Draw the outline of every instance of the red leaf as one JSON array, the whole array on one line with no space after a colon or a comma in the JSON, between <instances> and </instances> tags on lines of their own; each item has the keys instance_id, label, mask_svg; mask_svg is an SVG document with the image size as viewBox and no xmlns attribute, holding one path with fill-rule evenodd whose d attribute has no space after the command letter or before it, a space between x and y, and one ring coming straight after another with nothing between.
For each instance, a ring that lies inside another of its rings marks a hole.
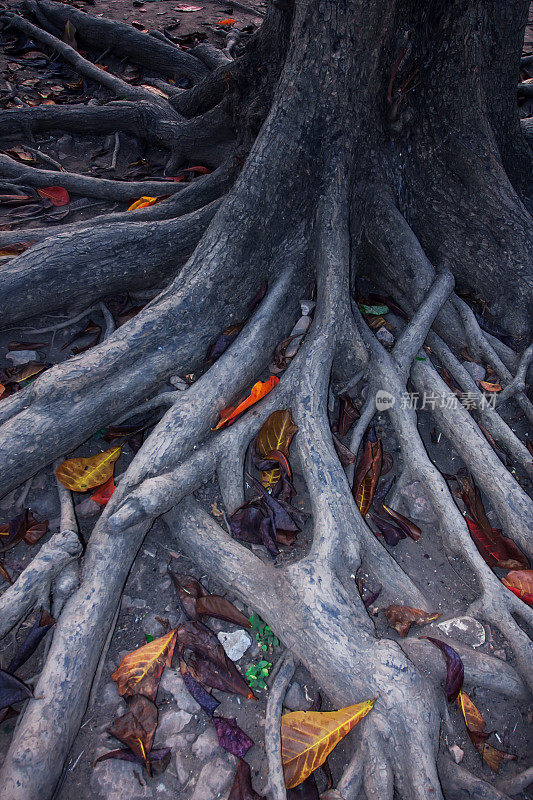
<instances>
[{"instance_id":1,"label":"red leaf","mask_svg":"<svg viewBox=\"0 0 533 800\"><path fill-rule=\"evenodd\" d=\"M110 499L116 488L113 476L111 476L106 482L99 487L95 493L91 495L91 499L98 503L100 506L105 506Z\"/></svg>"},{"instance_id":2,"label":"red leaf","mask_svg":"<svg viewBox=\"0 0 533 800\"><path fill-rule=\"evenodd\" d=\"M218 423L213 430L218 430L222 428L227 427L233 423L237 416L256 403L269 393L279 382L279 378L275 376L271 375L266 382L259 381L253 386L249 395L236 406L227 408L221 412L220 419Z\"/></svg>"},{"instance_id":3,"label":"red leaf","mask_svg":"<svg viewBox=\"0 0 533 800\"><path fill-rule=\"evenodd\" d=\"M487 564L492 567L498 567L504 569L524 569L530 566L528 559L511 539L503 536L501 530L497 529L491 528L491 536L487 535L487 531L479 526L476 522L467 517L465 517L472 538L478 550Z\"/></svg>"},{"instance_id":4,"label":"red leaf","mask_svg":"<svg viewBox=\"0 0 533 800\"><path fill-rule=\"evenodd\" d=\"M503 584L527 604L533 607L533 570L515 570L508 573L508 575L502 579Z\"/></svg>"},{"instance_id":5,"label":"red leaf","mask_svg":"<svg viewBox=\"0 0 533 800\"><path fill-rule=\"evenodd\" d=\"M51 187L39 188L37 189L37 193L42 197L50 200L54 206L64 206L70 202L70 197L68 193L64 188L57 186L49 186Z\"/></svg>"},{"instance_id":6,"label":"red leaf","mask_svg":"<svg viewBox=\"0 0 533 800\"><path fill-rule=\"evenodd\" d=\"M352 493L362 516L366 516L371 504L378 481L381 473L382 461L382 450L381 439L376 439L375 434L371 428L369 435L366 441L362 457L357 466L354 477L352 489Z\"/></svg>"}]
</instances>

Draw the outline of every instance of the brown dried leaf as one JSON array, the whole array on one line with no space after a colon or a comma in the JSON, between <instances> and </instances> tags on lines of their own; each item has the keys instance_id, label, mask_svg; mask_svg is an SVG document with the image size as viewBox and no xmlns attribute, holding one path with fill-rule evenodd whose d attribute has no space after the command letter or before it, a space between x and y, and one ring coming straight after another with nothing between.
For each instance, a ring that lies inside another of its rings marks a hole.
<instances>
[{"instance_id":1,"label":"brown dried leaf","mask_svg":"<svg viewBox=\"0 0 533 800\"><path fill-rule=\"evenodd\" d=\"M168 633L150 642L125 656L117 670L112 674L112 678L117 684L119 694L127 696L138 694L143 694L154 702L162 672L165 666L170 666L176 641L177 629L173 629Z\"/></svg>"},{"instance_id":2,"label":"brown dried leaf","mask_svg":"<svg viewBox=\"0 0 533 800\"><path fill-rule=\"evenodd\" d=\"M436 613L426 612L419 609L394 604L387 607L384 612L390 626L395 628L401 637L406 637L412 624L421 626L430 622L438 618L440 614Z\"/></svg>"}]
</instances>

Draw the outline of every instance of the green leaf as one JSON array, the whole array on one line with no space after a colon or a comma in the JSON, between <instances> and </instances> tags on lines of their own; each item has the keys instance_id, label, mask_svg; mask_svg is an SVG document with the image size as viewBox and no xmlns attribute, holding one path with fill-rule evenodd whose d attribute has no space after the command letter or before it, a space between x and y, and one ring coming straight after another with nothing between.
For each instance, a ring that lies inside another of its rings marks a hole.
<instances>
[{"instance_id":1,"label":"green leaf","mask_svg":"<svg viewBox=\"0 0 533 800\"><path fill-rule=\"evenodd\" d=\"M384 305L370 305L372 306L362 304L360 307L361 312L364 314L376 315L377 316L385 314L389 312L388 306Z\"/></svg>"}]
</instances>

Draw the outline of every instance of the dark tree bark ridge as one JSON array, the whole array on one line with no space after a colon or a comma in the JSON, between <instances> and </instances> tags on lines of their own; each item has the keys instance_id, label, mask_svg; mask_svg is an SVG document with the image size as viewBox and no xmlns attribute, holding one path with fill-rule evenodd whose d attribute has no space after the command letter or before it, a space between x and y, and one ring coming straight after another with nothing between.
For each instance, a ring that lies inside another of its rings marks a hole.
<instances>
[{"instance_id":1,"label":"dark tree bark ridge","mask_svg":"<svg viewBox=\"0 0 533 800\"><path fill-rule=\"evenodd\" d=\"M366 399L350 445L355 453L375 412L375 392L384 385L399 401L388 412L400 444L402 468L398 487L420 480L435 510L442 546L463 558L477 581L479 597L469 611L499 629L512 648L519 670L460 646L467 681L520 698L531 688L532 610L504 587L480 557L443 478L428 457L418 431L415 410L402 408L399 399L407 384L443 397L434 418L488 497L505 533L532 555L533 503L500 461L477 425L478 418L518 468L532 473L526 447L496 412L469 413L446 402L451 393L429 361L415 361L425 341L465 391L473 389L453 351L464 346L491 365L530 419L533 407L523 391L530 352L521 357L480 329L470 310L454 293L454 285L482 294L505 327L518 337L527 334L532 293L531 154L520 133L515 99L519 50L528 4L523 0L464 0L460 2L291 0L271 1L263 25L240 58L232 62L183 52L160 41L47 0L27 0L27 11L53 37L71 17L86 46L104 43L119 54L192 86L166 100L112 100L102 109L17 110L0 113L0 135L13 123L25 132L52 130L127 130L168 149L171 170L200 153L216 170L157 206L132 215L101 217L94 226L71 225L62 233L36 231L39 242L2 269L6 287L0 305L4 325L20 322L27 312L26 282L38 287L34 313L71 308L82 290L88 306L110 292L170 283L138 316L86 353L49 370L33 384L0 404L1 496L101 428L134 411L173 374L199 369L214 332L245 318L249 304L266 278L268 293L228 351L187 391L163 399L172 404L137 454L89 538L78 587L69 572L76 548L52 557L41 577L44 588L66 575L53 641L35 693L41 699L29 702L0 773L0 794L14 800L50 798L86 708L93 678L132 562L153 520L163 516L182 550L253 605L338 706L378 697L341 784L344 798L421 800L457 797L506 798L502 791L439 756L439 727L446 714L440 684L442 666L429 646L413 637L401 642L379 638L350 576L362 565L383 585L386 600L430 610L430 601L378 541L355 506L331 438L327 413L329 385L366 383ZM314 533L310 552L290 567L269 567L222 531L189 495L215 474L228 514L244 502L243 460L248 444L270 412L291 406L298 429L294 453L311 498ZM220 410L239 397L268 364L275 344L288 335L301 298L317 285L317 310L308 335L274 392L225 432L211 433ZM351 298L361 277L388 291L411 318L390 354L370 332ZM40 598L39 577L23 574L1 599L15 609L3 634ZM122 196L125 184L91 179L78 187L97 197ZM20 169L3 156L12 180L41 186L42 170ZM54 172L55 182L77 186L77 176ZM272 785L273 800L284 800L278 774ZM8 24L27 31L27 21L7 14ZM106 81L108 92L120 92L115 81ZM67 521L61 535L73 533Z\"/></svg>"}]
</instances>

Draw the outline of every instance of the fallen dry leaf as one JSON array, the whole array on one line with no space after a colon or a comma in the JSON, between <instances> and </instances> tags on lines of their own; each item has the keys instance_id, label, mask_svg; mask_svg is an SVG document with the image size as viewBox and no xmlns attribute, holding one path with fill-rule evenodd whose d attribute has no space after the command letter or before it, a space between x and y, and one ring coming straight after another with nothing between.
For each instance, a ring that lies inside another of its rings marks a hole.
<instances>
[{"instance_id":1,"label":"fallen dry leaf","mask_svg":"<svg viewBox=\"0 0 533 800\"><path fill-rule=\"evenodd\" d=\"M132 211L151 206L156 204L165 198L167 196L157 197L144 196L133 202L128 208L127 211Z\"/></svg>"},{"instance_id":2,"label":"fallen dry leaf","mask_svg":"<svg viewBox=\"0 0 533 800\"><path fill-rule=\"evenodd\" d=\"M513 570L502 579L502 583L516 595L527 604L533 607L533 570Z\"/></svg>"},{"instance_id":3,"label":"fallen dry leaf","mask_svg":"<svg viewBox=\"0 0 533 800\"><path fill-rule=\"evenodd\" d=\"M363 453L355 471L352 492L358 507L362 516L366 516L371 504L378 481L380 476L382 464L382 450L381 439L377 439L372 428L371 428L366 440Z\"/></svg>"},{"instance_id":4,"label":"fallen dry leaf","mask_svg":"<svg viewBox=\"0 0 533 800\"><path fill-rule=\"evenodd\" d=\"M499 383L490 383L481 379L479 382L480 385L485 391L494 393L495 392L499 392L503 389Z\"/></svg>"},{"instance_id":5,"label":"fallen dry leaf","mask_svg":"<svg viewBox=\"0 0 533 800\"><path fill-rule=\"evenodd\" d=\"M288 460L290 444L294 435L298 429L292 419L291 409L276 410L270 415L262 426L256 438L255 444L258 455L265 458L274 451L280 451ZM276 468L261 471L261 483L265 488L270 489L281 479L281 468Z\"/></svg>"},{"instance_id":6,"label":"fallen dry leaf","mask_svg":"<svg viewBox=\"0 0 533 800\"><path fill-rule=\"evenodd\" d=\"M265 382L259 381L253 386L249 395L236 406L227 408L221 412L219 421L213 430L218 430L231 425L238 416L251 406L255 404L270 392L279 382L279 378L271 375L269 379Z\"/></svg>"},{"instance_id":7,"label":"fallen dry leaf","mask_svg":"<svg viewBox=\"0 0 533 800\"><path fill-rule=\"evenodd\" d=\"M376 699L373 699L332 712L298 711L284 714L281 719L282 758L286 787L291 788L300 784L316 769L322 764L341 739L370 712Z\"/></svg>"},{"instance_id":8,"label":"fallen dry leaf","mask_svg":"<svg viewBox=\"0 0 533 800\"><path fill-rule=\"evenodd\" d=\"M94 456L68 459L60 465L56 471L57 478L65 487L73 491L85 492L106 483L113 474L114 466L122 451L122 445L104 451Z\"/></svg>"},{"instance_id":9,"label":"fallen dry leaf","mask_svg":"<svg viewBox=\"0 0 533 800\"><path fill-rule=\"evenodd\" d=\"M419 609L394 604L387 607L384 612L388 622L391 626L395 628L401 637L406 637L412 624L415 624L420 626L428 623L438 618L440 613L435 613L425 612Z\"/></svg>"},{"instance_id":10,"label":"fallen dry leaf","mask_svg":"<svg viewBox=\"0 0 533 800\"><path fill-rule=\"evenodd\" d=\"M49 199L54 206L64 206L70 202L70 197L68 192L64 188L57 186L49 186L51 187L38 188L37 193L43 198Z\"/></svg>"},{"instance_id":11,"label":"fallen dry leaf","mask_svg":"<svg viewBox=\"0 0 533 800\"><path fill-rule=\"evenodd\" d=\"M165 666L170 666L176 641L177 629L173 629L168 633L144 645L125 656L118 668L111 676L116 683L120 694L126 696L141 694L154 701L162 672Z\"/></svg>"},{"instance_id":12,"label":"fallen dry leaf","mask_svg":"<svg viewBox=\"0 0 533 800\"><path fill-rule=\"evenodd\" d=\"M501 751L485 743L491 733L485 732L485 721L482 715L466 693L461 691L458 697L458 703L464 718L469 736L475 748L492 770L496 772L502 760L515 760L516 756Z\"/></svg>"}]
</instances>

